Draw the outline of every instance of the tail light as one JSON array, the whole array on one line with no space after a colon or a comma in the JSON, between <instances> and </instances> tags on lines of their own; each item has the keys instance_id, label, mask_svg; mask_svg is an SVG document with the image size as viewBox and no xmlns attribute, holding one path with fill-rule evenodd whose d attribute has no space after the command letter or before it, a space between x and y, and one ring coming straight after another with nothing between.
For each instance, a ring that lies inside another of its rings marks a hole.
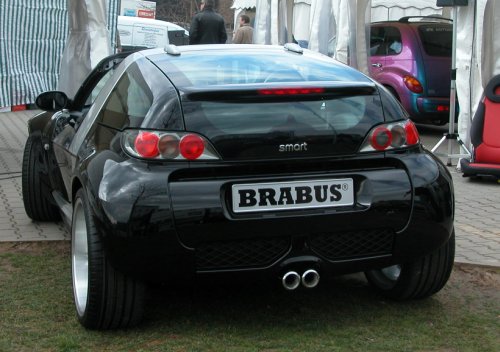
<instances>
[{"instance_id":1,"label":"tail light","mask_svg":"<svg viewBox=\"0 0 500 352\"><path fill-rule=\"evenodd\" d=\"M185 158L189 160L195 160L199 158L203 154L205 147L204 141L199 135L189 134L182 137L179 144L180 150L181 155Z\"/></svg>"},{"instance_id":2,"label":"tail light","mask_svg":"<svg viewBox=\"0 0 500 352\"><path fill-rule=\"evenodd\" d=\"M122 142L123 149L132 156L145 159L158 160L186 160L190 161L197 160L216 160L220 159L213 146L203 137L197 134L188 132L172 132L156 131L134 130L128 130L123 133Z\"/></svg>"},{"instance_id":3,"label":"tail light","mask_svg":"<svg viewBox=\"0 0 500 352\"><path fill-rule=\"evenodd\" d=\"M158 144L159 140L159 136L157 134L149 132L144 132L137 135L134 142L134 146L137 153L143 157L148 158L153 158L159 155L159 151Z\"/></svg>"},{"instance_id":4,"label":"tail light","mask_svg":"<svg viewBox=\"0 0 500 352\"><path fill-rule=\"evenodd\" d=\"M310 88L304 87L306 88L277 88L259 89L258 92L261 95L276 95L280 96L287 95L301 95L320 94L325 92L325 88Z\"/></svg>"},{"instance_id":5,"label":"tail light","mask_svg":"<svg viewBox=\"0 0 500 352\"><path fill-rule=\"evenodd\" d=\"M360 149L360 152L382 151L398 149L412 146L419 143L419 136L416 127L412 121L408 120L402 122L386 124L378 126L371 130Z\"/></svg>"},{"instance_id":6,"label":"tail light","mask_svg":"<svg viewBox=\"0 0 500 352\"><path fill-rule=\"evenodd\" d=\"M412 76L406 75L408 76L404 76L403 80L407 88L411 91L418 94L423 92L423 87L421 83L420 83L418 79Z\"/></svg>"}]
</instances>

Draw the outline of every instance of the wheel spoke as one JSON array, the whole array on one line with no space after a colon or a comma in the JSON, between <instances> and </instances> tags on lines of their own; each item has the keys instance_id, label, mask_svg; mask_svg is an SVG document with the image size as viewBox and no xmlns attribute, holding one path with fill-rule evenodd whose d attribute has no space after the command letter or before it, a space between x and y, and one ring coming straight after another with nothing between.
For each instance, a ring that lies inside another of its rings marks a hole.
<instances>
[{"instance_id":1,"label":"wheel spoke","mask_svg":"<svg viewBox=\"0 0 500 352\"><path fill-rule=\"evenodd\" d=\"M82 316L85 312L87 303L88 287L88 252L87 231L87 227L83 205L81 199L78 198L75 203L75 207L73 216L72 233L72 267L73 287L76 307L79 315Z\"/></svg>"}]
</instances>

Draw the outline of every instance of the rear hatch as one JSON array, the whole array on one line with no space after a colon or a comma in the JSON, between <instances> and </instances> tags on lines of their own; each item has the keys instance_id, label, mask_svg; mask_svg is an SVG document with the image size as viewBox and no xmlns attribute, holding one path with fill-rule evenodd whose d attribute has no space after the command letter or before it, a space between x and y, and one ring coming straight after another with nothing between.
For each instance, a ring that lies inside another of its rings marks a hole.
<instances>
[{"instance_id":1,"label":"rear hatch","mask_svg":"<svg viewBox=\"0 0 500 352\"><path fill-rule=\"evenodd\" d=\"M186 129L201 134L208 138L225 161L236 161L305 158L355 154L359 148L369 130L375 125L384 122L383 112L380 106L380 98L373 83L334 82L323 82L312 85L300 81L295 84L237 86L226 86L208 87L201 89L184 89L182 103L184 112Z\"/></svg>"},{"instance_id":2,"label":"rear hatch","mask_svg":"<svg viewBox=\"0 0 500 352\"><path fill-rule=\"evenodd\" d=\"M309 248L318 253L330 246L324 257L333 260L391 254L393 235L407 224L411 209L411 183L405 170L396 160L385 158L383 153L358 154L359 149L372 127L385 123L379 90L368 78L356 71L326 59L312 59L269 48L260 53L257 48L240 53L230 52L217 56L208 49L183 65L175 61L183 58L173 58L167 63L158 63L177 87L180 94L186 130L202 135L212 144L221 159L187 163L169 176L169 185L177 232L183 244L196 250L199 270L244 267L264 267L272 264L292 248ZM280 69L287 67L286 72L276 69L276 61ZM175 71L175 67L183 67L182 72Z\"/></svg>"},{"instance_id":3,"label":"rear hatch","mask_svg":"<svg viewBox=\"0 0 500 352\"><path fill-rule=\"evenodd\" d=\"M417 34L420 39L422 49L423 65L425 72L427 95L431 97L448 97L450 93L451 77L452 36L452 25L436 23L424 24L416 26Z\"/></svg>"}]
</instances>

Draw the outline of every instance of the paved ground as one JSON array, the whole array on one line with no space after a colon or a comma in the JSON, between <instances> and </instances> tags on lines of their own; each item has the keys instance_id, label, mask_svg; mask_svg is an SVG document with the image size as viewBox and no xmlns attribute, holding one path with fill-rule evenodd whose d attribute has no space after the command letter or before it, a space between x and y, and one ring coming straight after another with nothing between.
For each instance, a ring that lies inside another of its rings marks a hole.
<instances>
[{"instance_id":1,"label":"paved ground","mask_svg":"<svg viewBox=\"0 0 500 352\"><path fill-rule=\"evenodd\" d=\"M22 154L27 133L26 122L35 112L30 111L11 113L0 113L0 241L29 241L52 240L68 240L68 234L62 224L42 223L33 222L26 216L22 202L21 179L21 173ZM463 178L454 167L449 166L454 178L456 201L456 220L455 225L457 242L456 262L486 265L500 266L500 184L493 180L471 180ZM418 126L424 143L430 150L434 146L446 131L446 127L439 127ZM446 153L447 149L447 142L439 148L437 152ZM453 146L457 143L452 141Z\"/></svg>"}]
</instances>

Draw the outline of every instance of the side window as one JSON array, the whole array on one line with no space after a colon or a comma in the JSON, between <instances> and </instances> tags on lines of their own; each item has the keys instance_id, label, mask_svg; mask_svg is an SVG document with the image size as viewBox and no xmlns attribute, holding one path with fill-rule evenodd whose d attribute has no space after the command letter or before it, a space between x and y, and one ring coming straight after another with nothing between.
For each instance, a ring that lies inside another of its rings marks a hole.
<instances>
[{"instance_id":1,"label":"side window","mask_svg":"<svg viewBox=\"0 0 500 352\"><path fill-rule=\"evenodd\" d=\"M375 56L396 55L402 52L402 43L401 34L398 28L394 27L371 27L370 40L370 55Z\"/></svg>"},{"instance_id":2,"label":"side window","mask_svg":"<svg viewBox=\"0 0 500 352\"><path fill-rule=\"evenodd\" d=\"M110 95L108 99L102 108L97 118L97 122L115 129L122 129L128 126L138 126L144 118L152 105L153 96L136 63L133 63L127 70L119 80Z\"/></svg>"},{"instance_id":3,"label":"side window","mask_svg":"<svg viewBox=\"0 0 500 352\"><path fill-rule=\"evenodd\" d=\"M398 28L394 27L386 27L385 30L385 37L384 42L387 48L387 55L398 55L402 50L402 43L401 34Z\"/></svg>"},{"instance_id":4,"label":"side window","mask_svg":"<svg viewBox=\"0 0 500 352\"><path fill-rule=\"evenodd\" d=\"M91 134L91 142L98 151L108 149L115 150L119 150L119 131L129 126L139 126L142 122L151 107L153 100L153 95L146 82L137 63L133 63L125 72L118 81L97 116L94 126L94 130Z\"/></svg>"},{"instance_id":5,"label":"side window","mask_svg":"<svg viewBox=\"0 0 500 352\"><path fill-rule=\"evenodd\" d=\"M384 42L384 38L385 28L383 27L371 27L370 32L370 55L373 56L377 56L386 55L386 52Z\"/></svg>"},{"instance_id":6,"label":"side window","mask_svg":"<svg viewBox=\"0 0 500 352\"><path fill-rule=\"evenodd\" d=\"M99 81L94 88L89 96L87 100L86 105L90 105L93 104L97 97L99 93L102 89L107 81L111 77L114 70L109 70Z\"/></svg>"}]
</instances>

